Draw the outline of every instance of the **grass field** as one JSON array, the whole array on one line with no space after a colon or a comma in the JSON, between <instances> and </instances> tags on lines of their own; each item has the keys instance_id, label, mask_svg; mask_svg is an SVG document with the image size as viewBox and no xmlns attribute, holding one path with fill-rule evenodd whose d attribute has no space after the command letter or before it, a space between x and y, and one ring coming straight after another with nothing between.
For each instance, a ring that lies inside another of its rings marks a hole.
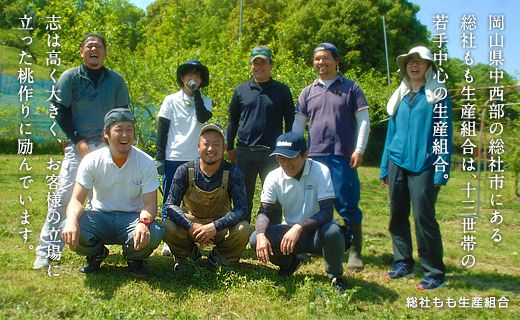
<instances>
[{"instance_id":1,"label":"grass field","mask_svg":"<svg viewBox=\"0 0 520 320\"><path fill-rule=\"evenodd\" d=\"M146 264L152 275L143 280L136 280L124 272L125 262L117 245L110 247L111 254L103 265L99 274L85 276L77 272L85 260L65 248L60 263L51 270L57 276L49 276L44 272L31 270L34 254L30 247L35 245L46 211L45 197L47 192L45 181L46 163L50 157L61 160L61 156L41 155L28 157L33 181L28 190L23 190L19 178L26 175L25 169L19 170L22 156L0 155L2 194L0 198L0 237L2 244L0 251L0 319L130 319L154 317L161 319L435 319L520 319L520 313L520 201L514 194L513 178L508 175L502 194L504 222L499 226L502 237L501 243L494 244L491 238L494 226L489 222L492 211L489 207L490 190L487 180L482 181L482 217L476 224L477 245L474 254L477 259L476 265L469 270L461 267L460 261L464 253L460 245L463 234L460 214L463 210L464 187L467 182L475 180L465 173L455 170L448 186L441 191L437 205L438 217L443 236L449 284L444 288L426 294L416 291L415 286L423 273L417 265L415 278L389 282L383 278L392 261L391 242L387 229L388 215L386 189L378 184L378 168L361 168L360 173L362 184L362 208L364 212L364 251L366 267L362 273L345 273L350 287L345 296L337 296L326 279L323 259L314 258L293 276L287 279L277 276L275 266L259 264L250 248L246 250L240 266L229 272L211 269L206 260L189 271L173 272L171 257L162 257L157 249ZM30 234L26 244L21 236L23 209L28 209ZM499 298L508 299L507 308L499 308ZM21 194L26 201L24 208L18 201ZM407 302L417 302L417 308L408 307ZM494 309L489 303L490 299L497 299ZM481 308L474 307L481 300ZM456 306L449 307L453 300ZM29 194L33 202L27 201Z\"/></svg>"}]
</instances>

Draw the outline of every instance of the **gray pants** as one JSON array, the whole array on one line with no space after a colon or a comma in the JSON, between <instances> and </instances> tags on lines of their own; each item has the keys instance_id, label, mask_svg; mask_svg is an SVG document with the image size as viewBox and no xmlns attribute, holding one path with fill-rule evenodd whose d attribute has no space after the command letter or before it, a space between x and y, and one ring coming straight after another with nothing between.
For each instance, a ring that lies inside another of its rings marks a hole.
<instances>
[{"instance_id":1,"label":"gray pants","mask_svg":"<svg viewBox=\"0 0 520 320\"><path fill-rule=\"evenodd\" d=\"M343 272L342 260L345 249L345 242L343 234L339 226L336 222L332 221L319 226L316 230L309 232L303 232L295 246L293 254L289 255L283 255L280 249L280 244L282 239L285 234L292 226L279 224L277 225L270 225L267 229L265 234L271 244L274 255L270 257L270 261L281 268L286 268L290 266L295 258L297 260L297 254L304 253L309 253L323 256L325 260L325 270L330 279L341 276ZM256 250L256 231L250 236L250 243L253 249Z\"/></svg>"},{"instance_id":2,"label":"gray pants","mask_svg":"<svg viewBox=\"0 0 520 320\"><path fill-rule=\"evenodd\" d=\"M164 233L164 229L155 221L150 224L150 241L148 246L138 251L134 250L134 243L133 238L135 229L138 223L140 213L117 212L85 211L79 220L80 235L78 247L72 251L80 255L86 256L97 255L103 252L103 246L110 244L118 244L122 245L124 259L133 261L142 260L148 257L159 244L163 237Z\"/></svg>"},{"instance_id":3,"label":"gray pants","mask_svg":"<svg viewBox=\"0 0 520 320\"><path fill-rule=\"evenodd\" d=\"M78 152L75 144L70 141L65 149L65 155L62 161L56 194L54 203L49 203L47 216L40 234L40 242L36 249L36 257L58 260L64 245L61 239L61 232L65 224L66 216L66 209L71 197L75 182L78 167L81 159ZM106 144L96 139L89 143L89 150L93 151L106 145ZM89 208L89 203L86 207Z\"/></svg>"},{"instance_id":4,"label":"gray pants","mask_svg":"<svg viewBox=\"0 0 520 320\"><path fill-rule=\"evenodd\" d=\"M443 248L440 229L435 217L435 205L439 189L434 187L433 179L435 171L433 167L418 174L412 173L395 165L392 161L389 161L389 169L388 180L390 200L390 217L389 230L391 234L393 244L394 262L403 262L414 265L410 222L409 221L410 209L413 213L420 262L425 272L425 276L437 279L444 279L445 273L445 266L443 262Z\"/></svg>"}]
</instances>

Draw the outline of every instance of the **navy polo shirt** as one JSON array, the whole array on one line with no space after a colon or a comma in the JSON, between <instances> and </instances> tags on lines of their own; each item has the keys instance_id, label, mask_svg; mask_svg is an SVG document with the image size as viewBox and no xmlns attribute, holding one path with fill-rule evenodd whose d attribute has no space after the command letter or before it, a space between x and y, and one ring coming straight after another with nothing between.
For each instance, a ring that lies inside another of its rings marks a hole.
<instances>
[{"instance_id":1,"label":"navy polo shirt","mask_svg":"<svg viewBox=\"0 0 520 320\"><path fill-rule=\"evenodd\" d=\"M272 79L265 83L259 84L252 79L240 84L235 88L233 96L229 106L229 119L227 135L227 140L228 150L234 149L234 142L238 132L237 145L250 147L261 146L274 147L277 138L283 131L283 125L285 125L285 131L290 131L294 120L294 104L290 90L285 84Z\"/></svg>"},{"instance_id":2,"label":"navy polo shirt","mask_svg":"<svg viewBox=\"0 0 520 320\"><path fill-rule=\"evenodd\" d=\"M340 75L338 75L335 81L327 88L316 80L310 85L304 88L299 97L296 111L309 119L309 156L320 156L337 155L349 158L355 149L357 139L356 132L356 123L355 112L368 107L365 96L358 84Z\"/></svg>"}]
</instances>

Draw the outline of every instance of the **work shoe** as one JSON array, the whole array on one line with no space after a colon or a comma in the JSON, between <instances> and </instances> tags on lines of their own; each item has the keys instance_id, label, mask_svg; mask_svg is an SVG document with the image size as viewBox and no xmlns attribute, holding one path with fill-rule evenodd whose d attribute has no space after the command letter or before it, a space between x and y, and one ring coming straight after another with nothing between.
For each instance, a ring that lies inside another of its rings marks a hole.
<instances>
[{"instance_id":1,"label":"work shoe","mask_svg":"<svg viewBox=\"0 0 520 320\"><path fill-rule=\"evenodd\" d=\"M403 262L398 262L393 264L392 269L392 270L385 275L386 279L393 280L405 277L410 277L414 275L413 268L412 266Z\"/></svg>"},{"instance_id":2,"label":"work shoe","mask_svg":"<svg viewBox=\"0 0 520 320\"><path fill-rule=\"evenodd\" d=\"M197 248L193 258L190 258L176 259L173 268L174 271L182 271L191 268L192 264L196 264L196 263L200 262L202 256L200 252Z\"/></svg>"},{"instance_id":3,"label":"work shoe","mask_svg":"<svg viewBox=\"0 0 520 320\"><path fill-rule=\"evenodd\" d=\"M224 260L223 262L223 258L211 251L207 258L211 265L215 268L221 268L225 271L229 271L232 269L231 268Z\"/></svg>"},{"instance_id":4,"label":"work shoe","mask_svg":"<svg viewBox=\"0 0 520 320\"><path fill-rule=\"evenodd\" d=\"M86 259L87 262L85 266L83 266L80 270L81 273L87 274L94 273L100 270L100 266L101 264L106 258L109 254L109 250L105 247L103 245L103 252L98 255L87 256Z\"/></svg>"},{"instance_id":5,"label":"work shoe","mask_svg":"<svg viewBox=\"0 0 520 320\"><path fill-rule=\"evenodd\" d=\"M362 228L361 224L356 224L358 225L353 225L347 226L347 232L349 228L352 233L352 237L351 244L349 250L349 254L348 258L347 267L350 271L359 272L363 270L364 268L363 260L361 252L362 250ZM348 237L348 231L345 236Z\"/></svg>"},{"instance_id":6,"label":"work shoe","mask_svg":"<svg viewBox=\"0 0 520 320\"><path fill-rule=\"evenodd\" d=\"M331 283L333 288L338 291L338 292L340 295L345 293L347 286L346 282L343 277L339 276L340 277L335 277L333 278Z\"/></svg>"},{"instance_id":7,"label":"work shoe","mask_svg":"<svg viewBox=\"0 0 520 320\"><path fill-rule=\"evenodd\" d=\"M169 247L165 242L161 251L161 255L164 256L172 256L172 254Z\"/></svg>"},{"instance_id":8,"label":"work shoe","mask_svg":"<svg viewBox=\"0 0 520 320\"><path fill-rule=\"evenodd\" d=\"M298 269L300 267L301 263L300 259L296 256L294 256L294 258L290 266L282 268L281 266L278 272L278 274L279 276L286 277L290 276L295 273Z\"/></svg>"},{"instance_id":9,"label":"work shoe","mask_svg":"<svg viewBox=\"0 0 520 320\"><path fill-rule=\"evenodd\" d=\"M431 278L426 276L421 280L417 286L416 285L417 290L422 291L427 290L429 291L438 289L443 287L446 285L446 281L443 279L437 279Z\"/></svg>"},{"instance_id":10,"label":"work shoe","mask_svg":"<svg viewBox=\"0 0 520 320\"><path fill-rule=\"evenodd\" d=\"M309 253L299 253L301 254L297 254L297 258L299 259L301 263L305 264L310 262L312 258L312 255Z\"/></svg>"},{"instance_id":11,"label":"work shoe","mask_svg":"<svg viewBox=\"0 0 520 320\"><path fill-rule=\"evenodd\" d=\"M144 266L144 261L142 260L137 260L131 261L133 260L128 260L127 263L128 263L127 272L131 275L137 277L144 277L148 276L148 272L146 268Z\"/></svg>"},{"instance_id":12,"label":"work shoe","mask_svg":"<svg viewBox=\"0 0 520 320\"><path fill-rule=\"evenodd\" d=\"M32 270L39 270L46 269L49 267L50 263L50 259L45 257L39 256L37 256L33 264Z\"/></svg>"}]
</instances>

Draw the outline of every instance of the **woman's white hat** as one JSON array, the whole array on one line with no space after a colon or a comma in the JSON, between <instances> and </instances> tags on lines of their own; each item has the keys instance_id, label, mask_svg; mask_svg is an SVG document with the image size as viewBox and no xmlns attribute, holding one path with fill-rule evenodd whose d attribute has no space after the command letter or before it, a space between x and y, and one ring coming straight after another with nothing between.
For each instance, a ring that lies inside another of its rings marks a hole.
<instances>
[{"instance_id":1,"label":"woman's white hat","mask_svg":"<svg viewBox=\"0 0 520 320\"><path fill-rule=\"evenodd\" d=\"M436 70L435 61L434 63L433 55L429 49L423 46L418 46L413 48L406 54L399 55L396 60L399 69L398 70L399 75L402 77L406 76L406 63L411 56L415 54L415 55L419 55L420 58L430 61L434 71Z\"/></svg>"}]
</instances>

